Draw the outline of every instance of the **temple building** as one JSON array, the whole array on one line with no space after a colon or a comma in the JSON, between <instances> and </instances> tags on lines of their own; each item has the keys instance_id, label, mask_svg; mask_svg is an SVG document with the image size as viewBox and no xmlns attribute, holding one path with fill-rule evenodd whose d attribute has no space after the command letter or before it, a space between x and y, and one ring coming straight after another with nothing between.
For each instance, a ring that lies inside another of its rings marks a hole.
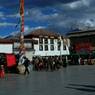
<instances>
[{"instance_id":1,"label":"temple building","mask_svg":"<svg viewBox=\"0 0 95 95\"><path fill-rule=\"evenodd\" d=\"M86 31L81 31L71 32L67 34L68 38L70 39L71 49L71 50L76 52L77 53L94 53L95 51L95 30L84 30Z\"/></svg>"},{"instance_id":2,"label":"temple building","mask_svg":"<svg viewBox=\"0 0 95 95\"><path fill-rule=\"evenodd\" d=\"M39 29L35 30L29 33L24 36L24 43L26 55L30 60L33 56L56 56L69 55L69 49L68 47L70 46L69 39L65 37L64 36L57 33L53 32L43 29ZM19 37L21 36L17 35L13 36L15 37L11 37L7 38L9 39L13 41L14 41L13 47L13 51L14 53L18 53L19 51L20 42Z\"/></svg>"},{"instance_id":3,"label":"temple building","mask_svg":"<svg viewBox=\"0 0 95 95\"><path fill-rule=\"evenodd\" d=\"M43 29L40 29L33 31L29 34L25 36L25 39L29 38L28 39L36 40L38 43L34 44L34 48L33 46L34 52L34 56L58 56L65 55L69 55L69 48L68 50L69 40L65 37L64 37L61 35L57 33L49 31Z\"/></svg>"}]
</instances>

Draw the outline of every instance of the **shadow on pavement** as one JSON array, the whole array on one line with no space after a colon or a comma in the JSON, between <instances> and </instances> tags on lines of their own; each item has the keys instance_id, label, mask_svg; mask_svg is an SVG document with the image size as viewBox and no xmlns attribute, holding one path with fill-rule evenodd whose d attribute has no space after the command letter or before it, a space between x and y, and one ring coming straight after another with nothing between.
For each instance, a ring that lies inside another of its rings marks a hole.
<instances>
[{"instance_id":1,"label":"shadow on pavement","mask_svg":"<svg viewBox=\"0 0 95 95\"><path fill-rule=\"evenodd\" d=\"M70 85L66 87L66 88L78 90L82 91L91 92L95 92L95 86L93 85L87 85L75 84L67 84Z\"/></svg>"}]
</instances>

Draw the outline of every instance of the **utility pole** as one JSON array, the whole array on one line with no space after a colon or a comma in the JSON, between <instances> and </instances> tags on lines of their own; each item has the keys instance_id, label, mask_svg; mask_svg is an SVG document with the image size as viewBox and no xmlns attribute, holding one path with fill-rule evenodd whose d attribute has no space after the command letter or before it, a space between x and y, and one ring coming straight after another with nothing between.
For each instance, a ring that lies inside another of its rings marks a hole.
<instances>
[{"instance_id":1,"label":"utility pole","mask_svg":"<svg viewBox=\"0 0 95 95\"><path fill-rule=\"evenodd\" d=\"M20 53L23 53L21 52L25 53L24 38L24 0L20 0Z\"/></svg>"}]
</instances>

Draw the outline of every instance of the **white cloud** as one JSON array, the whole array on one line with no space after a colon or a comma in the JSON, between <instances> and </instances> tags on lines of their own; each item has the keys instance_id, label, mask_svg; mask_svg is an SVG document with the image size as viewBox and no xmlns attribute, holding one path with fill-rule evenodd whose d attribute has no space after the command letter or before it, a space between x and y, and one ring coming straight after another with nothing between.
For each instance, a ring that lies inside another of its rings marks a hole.
<instances>
[{"instance_id":1,"label":"white cloud","mask_svg":"<svg viewBox=\"0 0 95 95\"><path fill-rule=\"evenodd\" d=\"M29 34L27 33L31 32L32 28L28 27L29 26L24 26L24 34ZM16 31L13 32L9 34L13 36L14 36L18 34L19 32L20 34L20 30Z\"/></svg>"},{"instance_id":2,"label":"white cloud","mask_svg":"<svg viewBox=\"0 0 95 95\"><path fill-rule=\"evenodd\" d=\"M32 27L33 28L26 26L25 27L24 34L27 34L33 31L33 30L40 29L44 29L46 27L42 26Z\"/></svg>"},{"instance_id":3,"label":"white cloud","mask_svg":"<svg viewBox=\"0 0 95 95\"><path fill-rule=\"evenodd\" d=\"M80 21L79 24L79 28L82 29L94 28L95 26L95 21L92 19L84 19Z\"/></svg>"},{"instance_id":4,"label":"white cloud","mask_svg":"<svg viewBox=\"0 0 95 95\"><path fill-rule=\"evenodd\" d=\"M43 26L39 26L37 27L32 28L32 30L41 29L47 28Z\"/></svg>"},{"instance_id":5,"label":"white cloud","mask_svg":"<svg viewBox=\"0 0 95 95\"><path fill-rule=\"evenodd\" d=\"M7 15L2 12L0 12L0 18L13 17L17 17L15 18L20 17L20 14L19 13L13 14L7 14Z\"/></svg>"},{"instance_id":6,"label":"white cloud","mask_svg":"<svg viewBox=\"0 0 95 95\"><path fill-rule=\"evenodd\" d=\"M72 9L74 9L82 6L80 1L75 1L77 2L74 2L67 4L67 8L68 7Z\"/></svg>"},{"instance_id":7,"label":"white cloud","mask_svg":"<svg viewBox=\"0 0 95 95\"><path fill-rule=\"evenodd\" d=\"M28 34L34 30L39 29L44 29L46 27L40 26L36 27L32 27L32 28L28 26L25 26L24 31L25 36L27 34ZM19 31L15 31L9 34L13 36L14 36L18 34L19 33L21 32ZM7 36L8 36L8 35L7 34Z\"/></svg>"},{"instance_id":8,"label":"white cloud","mask_svg":"<svg viewBox=\"0 0 95 95\"><path fill-rule=\"evenodd\" d=\"M89 6L91 1L92 0L83 0L81 1L85 6Z\"/></svg>"},{"instance_id":9,"label":"white cloud","mask_svg":"<svg viewBox=\"0 0 95 95\"><path fill-rule=\"evenodd\" d=\"M2 22L4 23L0 23L0 27L5 26L14 26L18 25L14 23Z\"/></svg>"},{"instance_id":10,"label":"white cloud","mask_svg":"<svg viewBox=\"0 0 95 95\"><path fill-rule=\"evenodd\" d=\"M85 7L89 7L90 5L90 0L79 0L81 1L70 2L72 3L65 4L65 8L66 7L73 9L77 9L85 6Z\"/></svg>"},{"instance_id":11,"label":"white cloud","mask_svg":"<svg viewBox=\"0 0 95 95\"><path fill-rule=\"evenodd\" d=\"M94 27L95 26L95 22L94 24L91 20L87 19L85 22L86 27L87 26Z\"/></svg>"},{"instance_id":12,"label":"white cloud","mask_svg":"<svg viewBox=\"0 0 95 95\"><path fill-rule=\"evenodd\" d=\"M31 28L27 26L25 26L24 29L24 31L29 31Z\"/></svg>"},{"instance_id":13,"label":"white cloud","mask_svg":"<svg viewBox=\"0 0 95 95\"><path fill-rule=\"evenodd\" d=\"M6 19L4 13L2 12L0 12L0 19L1 17L4 21Z\"/></svg>"},{"instance_id":14,"label":"white cloud","mask_svg":"<svg viewBox=\"0 0 95 95\"><path fill-rule=\"evenodd\" d=\"M53 7L56 11L55 13L45 14L43 12L41 8L36 8L38 7L30 9L29 10L26 14L29 15L25 18L28 18L28 16L30 21L31 19L31 24L33 19L34 21L42 23L43 22L48 22L50 27L52 27L53 29L53 27L57 29L60 28L61 31L63 31L63 28L68 28L66 29L73 27L71 26L76 27L84 27L82 28L89 26L89 27L93 27L95 26L95 22L93 22L89 19L95 19L95 5L92 3L95 2L95 0L75 0L77 1L66 3L59 3L56 5L51 6L52 9ZM36 27L36 28L40 28L38 27L40 26ZM46 8L44 7L43 7L44 9Z\"/></svg>"},{"instance_id":15,"label":"white cloud","mask_svg":"<svg viewBox=\"0 0 95 95\"><path fill-rule=\"evenodd\" d=\"M16 17L16 18L21 16L19 15L21 14L18 13L14 14L6 15L6 17Z\"/></svg>"},{"instance_id":16,"label":"white cloud","mask_svg":"<svg viewBox=\"0 0 95 95\"><path fill-rule=\"evenodd\" d=\"M26 10L25 17L26 20L31 20L31 19L35 21L39 21L42 22L45 21L43 22L48 21L55 18L56 20L56 16L57 18L59 14L55 12L56 13L44 14L41 9L34 8L32 9L31 9L27 11Z\"/></svg>"},{"instance_id":17,"label":"white cloud","mask_svg":"<svg viewBox=\"0 0 95 95\"><path fill-rule=\"evenodd\" d=\"M2 17L3 16L3 12L0 12L0 17Z\"/></svg>"}]
</instances>

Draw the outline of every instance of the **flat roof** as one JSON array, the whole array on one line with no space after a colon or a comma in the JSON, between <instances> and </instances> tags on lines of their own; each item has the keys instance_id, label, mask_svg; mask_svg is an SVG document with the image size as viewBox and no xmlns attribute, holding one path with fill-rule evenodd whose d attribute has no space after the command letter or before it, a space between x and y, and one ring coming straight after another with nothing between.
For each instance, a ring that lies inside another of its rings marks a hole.
<instances>
[{"instance_id":1,"label":"flat roof","mask_svg":"<svg viewBox=\"0 0 95 95\"><path fill-rule=\"evenodd\" d=\"M71 32L67 33L67 36L70 37L75 37L86 36L95 35L95 30L84 30L86 31L81 31Z\"/></svg>"}]
</instances>

